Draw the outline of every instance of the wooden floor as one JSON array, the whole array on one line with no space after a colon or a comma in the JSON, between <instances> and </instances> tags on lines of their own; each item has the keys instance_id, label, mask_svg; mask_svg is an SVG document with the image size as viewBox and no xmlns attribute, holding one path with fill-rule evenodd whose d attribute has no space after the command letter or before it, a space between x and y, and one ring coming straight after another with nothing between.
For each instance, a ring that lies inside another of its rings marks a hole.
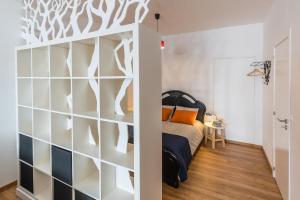
<instances>
[{"instance_id":1,"label":"wooden floor","mask_svg":"<svg viewBox=\"0 0 300 200\"><path fill-rule=\"evenodd\" d=\"M189 170L188 179L185 183L181 184L179 189L175 189L164 184L163 185L163 200L251 200L278 200L282 199L275 182L271 175L271 173L266 159L261 149L257 149L228 143L225 149L218 145L216 150L212 150L209 146L200 148L193 160ZM0 200L19 200L15 194L15 185L0 194Z\"/></svg>"},{"instance_id":2,"label":"wooden floor","mask_svg":"<svg viewBox=\"0 0 300 200\"><path fill-rule=\"evenodd\" d=\"M211 149L209 143L207 147L202 146L195 156L189 169L188 180L180 185L179 189L175 189L163 183L163 200L251 200L281 200L282 198L275 182L271 174L269 166L262 150L255 148L233 144L227 144L224 150L219 143L214 151Z\"/></svg>"},{"instance_id":3,"label":"wooden floor","mask_svg":"<svg viewBox=\"0 0 300 200\"><path fill-rule=\"evenodd\" d=\"M16 185L14 185L9 188L1 192L0 190L0 200L22 200L16 196Z\"/></svg>"}]
</instances>

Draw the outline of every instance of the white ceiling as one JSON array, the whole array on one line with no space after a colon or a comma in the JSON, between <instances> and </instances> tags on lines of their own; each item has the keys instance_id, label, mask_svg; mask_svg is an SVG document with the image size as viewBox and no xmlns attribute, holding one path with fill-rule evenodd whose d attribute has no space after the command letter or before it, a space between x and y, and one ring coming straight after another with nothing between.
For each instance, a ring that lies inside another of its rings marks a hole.
<instances>
[{"instance_id":1,"label":"white ceiling","mask_svg":"<svg viewBox=\"0 0 300 200\"><path fill-rule=\"evenodd\" d=\"M212 29L216 28L240 25L263 22L267 12L272 4L273 0L150 0L150 11L144 23L149 26L156 28L156 22L154 18L154 12L161 12L161 18L159 24L159 31L164 35Z\"/></svg>"}]
</instances>

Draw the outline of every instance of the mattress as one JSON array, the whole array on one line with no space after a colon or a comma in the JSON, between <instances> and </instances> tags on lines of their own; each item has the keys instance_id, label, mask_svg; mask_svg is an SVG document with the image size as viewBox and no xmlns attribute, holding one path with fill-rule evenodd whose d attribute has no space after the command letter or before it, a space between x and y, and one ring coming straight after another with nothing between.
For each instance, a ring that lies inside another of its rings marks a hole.
<instances>
[{"instance_id":1,"label":"mattress","mask_svg":"<svg viewBox=\"0 0 300 200\"><path fill-rule=\"evenodd\" d=\"M194 154L202 140L204 136L204 124L199 121L195 121L197 122L193 125L189 125L185 124L175 123L167 121L163 121L165 122L162 122L162 132L165 133L177 135L182 136L188 139L189 142L192 155L194 155Z\"/></svg>"}]
</instances>

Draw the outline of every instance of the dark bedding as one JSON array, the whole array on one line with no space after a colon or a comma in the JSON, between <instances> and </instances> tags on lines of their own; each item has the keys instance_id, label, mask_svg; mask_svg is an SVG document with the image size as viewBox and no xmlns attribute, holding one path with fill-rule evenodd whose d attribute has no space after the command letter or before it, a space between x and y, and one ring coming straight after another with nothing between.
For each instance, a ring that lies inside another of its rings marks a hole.
<instances>
[{"instance_id":1,"label":"dark bedding","mask_svg":"<svg viewBox=\"0 0 300 200\"><path fill-rule=\"evenodd\" d=\"M177 159L179 164L179 177L181 182L185 181L187 178L187 171L190 163L192 159L192 156L188 139L184 137L176 135L164 133L162 135L162 139L163 149L169 151L176 156ZM168 158L163 158L166 159Z\"/></svg>"}]
</instances>

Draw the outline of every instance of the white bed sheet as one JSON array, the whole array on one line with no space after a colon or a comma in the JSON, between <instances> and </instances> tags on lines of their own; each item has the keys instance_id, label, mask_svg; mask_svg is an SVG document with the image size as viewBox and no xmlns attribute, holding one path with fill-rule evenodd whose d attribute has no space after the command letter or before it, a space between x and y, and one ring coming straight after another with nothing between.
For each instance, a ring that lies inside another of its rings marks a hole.
<instances>
[{"instance_id":1,"label":"white bed sheet","mask_svg":"<svg viewBox=\"0 0 300 200\"><path fill-rule=\"evenodd\" d=\"M202 140L204 136L204 124L199 121L195 121L197 122L193 125L190 125L178 123L175 123L167 121L163 121L162 124L162 132L165 133L177 135L182 136L187 138L189 142L192 154L193 156L195 152Z\"/></svg>"}]
</instances>

